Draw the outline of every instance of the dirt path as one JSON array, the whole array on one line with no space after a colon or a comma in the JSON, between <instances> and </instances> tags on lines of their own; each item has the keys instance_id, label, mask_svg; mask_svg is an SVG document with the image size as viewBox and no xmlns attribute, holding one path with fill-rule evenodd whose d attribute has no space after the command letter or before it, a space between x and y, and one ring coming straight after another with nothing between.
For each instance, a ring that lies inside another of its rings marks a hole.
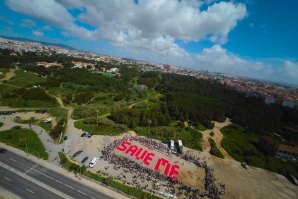
<instances>
[{"instance_id":1,"label":"dirt path","mask_svg":"<svg viewBox=\"0 0 298 199\"><path fill-rule=\"evenodd\" d=\"M223 134L221 133L220 129L231 124L230 120L227 118L225 122L221 123L217 122L214 122L214 128L210 130L206 130L201 132L203 136L203 144L202 142L203 153L204 153L208 156L209 156L210 146L208 139L211 138L214 140L217 147L223 154L225 159L232 159L232 158L225 150L221 145L221 142L223 138ZM214 134L214 136L210 136L211 132L215 133Z\"/></svg>"},{"instance_id":2,"label":"dirt path","mask_svg":"<svg viewBox=\"0 0 298 199\"><path fill-rule=\"evenodd\" d=\"M54 98L55 96L55 98L60 106L60 107L65 108L65 107L62 100L60 96L57 96L53 95Z\"/></svg>"},{"instance_id":3,"label":"dirt path","mask_svg":"<svg viewBox=\"0 0 298 199\"><path fill-rule=\"evenodd\" d=\"M142 103L148 102L149 99L145 99L145 100L138 102L132 104L127 107L130 109L132 108L136 105Z\"/></svg>"},{"instance_id":4,"label":"dirt path","mask_svg":"<svg viewBox=\"0 0 298 199\"><path fill-rule=\"evenodd\" d=\"M60 96L58 96L51 94L46 90L45 91L49 96L54 97L60 106L61 108L65 108L64 103L63 105L63 101Z\"/></svg>"},{"instance_id":5,"label":"dirt path","mask_svg":"<svg viewBox=\"0 0 298 199\"><path fill-rule=\"evenodd\" d=\"M9 72L5 73L5 77L0 80L1 84L2 83L5 81L9 80L13 77L15 76L15 70L17 69L10 69Z\"/></svg>"},{"instance_id":6,"label":"dirt path","mask_svg":"<svg viewBox=\"0 0 298 199\"><path fill-rule=\"evenodd\" d=\"M224 136L223 135L221 131L219 130L222 128L231 124L230 119L229 121L228 117L224 123L221 123L215 122L215 125L213 130L214 134L213 138L217 147L222 153L224 156L224 158L229 159L233 159L226 150L222 147L221 142Z\"/></svg>"}]
</instances>

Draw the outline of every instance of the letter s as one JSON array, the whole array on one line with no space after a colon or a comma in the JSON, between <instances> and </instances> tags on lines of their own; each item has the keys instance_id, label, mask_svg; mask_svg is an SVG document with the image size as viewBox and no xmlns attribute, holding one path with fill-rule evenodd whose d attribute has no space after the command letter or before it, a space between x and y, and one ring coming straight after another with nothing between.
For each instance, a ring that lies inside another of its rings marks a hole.
<instances>
[{"instance_id":1,"label":"letter s","mask_svg":"<svg viewBox=\"0 0 298 199\"><path fill-rule=\"evenodd\" d=\"M126 141L123 142L116 148L120 151L125 151L127 148L126 144L127 145L131 145L131 143Z\"/></svg>"}]
</instances>

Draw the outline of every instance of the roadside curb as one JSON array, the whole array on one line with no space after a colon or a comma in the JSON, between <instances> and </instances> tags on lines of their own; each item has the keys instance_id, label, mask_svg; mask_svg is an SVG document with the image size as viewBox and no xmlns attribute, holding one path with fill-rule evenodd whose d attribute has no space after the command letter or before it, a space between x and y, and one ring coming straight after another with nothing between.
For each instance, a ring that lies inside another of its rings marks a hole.
<instances>
[{"instance_id":1,"label":"roadside curb","mask_svg":"<svg viewBox=\"0 0 298 199\"><path fill-rule=\"evenodd\" d=\"M4 143L0 142L0 147L6 148L6 149L15 153L21 156L31 160L45 167L50 170L57 172L61 175L62 175L77 182L81 183L90 188L95 190L106 194L113 198L117 199L124 198L134 198L124 193L100 183L92 179L85 177L81 178L83 179L77 179L79 178L75 177L74 173L68 171L62 167L57 166L50 163L44 160L38 158L32 155L28 154L21 150L8 145ZM65 170L66 171L68 172L66 174Z\"/></svg>"}]
</instances>

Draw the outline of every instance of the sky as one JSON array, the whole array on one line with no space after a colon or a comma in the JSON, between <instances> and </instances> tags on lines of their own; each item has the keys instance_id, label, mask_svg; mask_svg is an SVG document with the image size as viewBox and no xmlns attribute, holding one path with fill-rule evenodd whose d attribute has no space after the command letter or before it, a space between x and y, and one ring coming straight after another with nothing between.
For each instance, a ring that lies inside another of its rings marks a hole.
<instances>
[{"instance_id":1,"label":"sky","mask_svg":"<svg viewBox=\"0 0 298 199\"><path fill-rule=\"evenodd\" d=\"M5 0L0 2L0 35L27 38L42 41L66 44L80 50L102 54L169 64L213 72L218 72L298 86L298 11L298 0L232 0L228 1L216 0Z\"/></svg>"}]
</instances>

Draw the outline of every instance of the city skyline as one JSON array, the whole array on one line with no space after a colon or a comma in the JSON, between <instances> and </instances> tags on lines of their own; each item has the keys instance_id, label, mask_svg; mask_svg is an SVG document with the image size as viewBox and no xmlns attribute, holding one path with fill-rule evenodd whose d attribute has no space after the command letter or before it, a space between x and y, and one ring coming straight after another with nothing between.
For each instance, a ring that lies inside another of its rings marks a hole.
<instances>
[{"instance_id":1,"label":"city skyline","mask_svg":"<svg viewBox=\"0 0 298 199\"><path fill-rule=\"evenodd\" d=\"M296 24L298 16L293 10L298 4L297 0L289 0L285 2L273 1L256 1L252 0L240 1L172 1L168 0L158 1L146 1L142 0L128 1L74 1L70 0L56 1L52 0L42 1L29 1L7 0L1 3L0 25L4 28L0 31L0 35L29 38L41 41L60 43L72 46L78 49L103 54L190 67L197 69L243 76L276 82L298 85L297 41L295 37Z\"/></svg>"}]
</instances>

